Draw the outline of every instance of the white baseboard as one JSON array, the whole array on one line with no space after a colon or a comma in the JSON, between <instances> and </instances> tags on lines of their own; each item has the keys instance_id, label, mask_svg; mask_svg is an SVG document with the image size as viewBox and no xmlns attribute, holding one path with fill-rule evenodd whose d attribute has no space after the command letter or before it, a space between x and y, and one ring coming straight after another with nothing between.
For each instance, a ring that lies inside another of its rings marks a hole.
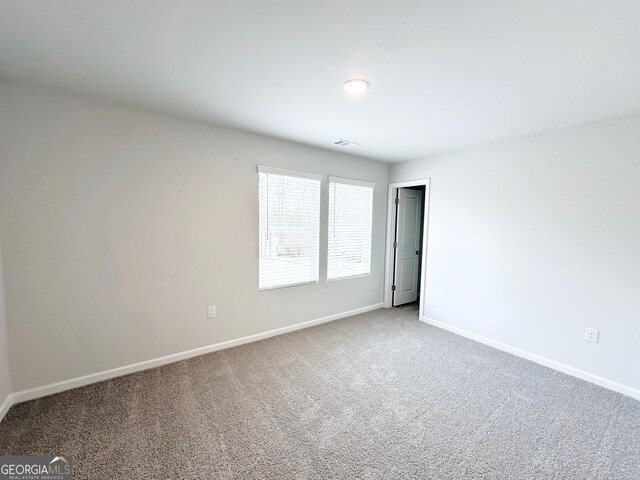
<instances>
[{"instance_id":1,"label":"white baseboard","mask_svg":"<svg viewBox=\"0 0 640 480\"><path fill-rule=\"evenodd\" d=\"M371 311L381 308L384 304L380 303L292 325L244 337L157 358L84 376L58 382L12 393L4 402L0 411L0 422L12 405L94 383L148 369L176 362L205 354L257 341L279 335L307 328L339 319Z\"/></svg>"},{"instance_id":2,"label":"white baseboard","mask_svg":"<svg viewBox=\"0 0 640 480\"><path fill-rule=\"evenodd\" d=\"M12 405L14 404L13 399L13 394L8 394L7 396L0 407L0 421L2 420Z\"/></svg>"},{"instance_id":3,"label":"white baseboard","mask_svg":"<svg viewBox=\"0 0 640 480\"><path fill-rule=\"evenodd\" d=\"M561 363L491 339L463 329L426 317L422 317L422 321L428 324L481 343L534 362L572 376L631 397L640 400L640 390L607 379L573 367Z\"/></svg>"}]
</instances>

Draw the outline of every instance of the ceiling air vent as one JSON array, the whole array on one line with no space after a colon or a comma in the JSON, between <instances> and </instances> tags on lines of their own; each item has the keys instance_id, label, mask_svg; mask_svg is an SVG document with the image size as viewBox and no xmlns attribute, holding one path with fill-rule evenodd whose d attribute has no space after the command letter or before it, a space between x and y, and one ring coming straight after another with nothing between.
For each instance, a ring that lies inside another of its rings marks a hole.
<instances>
[{"instance_id":1,"label":"ceiling air vent","mask_svg":"<svg viewBox=\"0 0 640 480\"><path fill-rule=\"evenodd\" d=\"M353 142L342 139L339 140L333 143L333 145L338 146L344 148L354 148L360 145L359 144L354 142Z\"/></svg>"}]
</instances>

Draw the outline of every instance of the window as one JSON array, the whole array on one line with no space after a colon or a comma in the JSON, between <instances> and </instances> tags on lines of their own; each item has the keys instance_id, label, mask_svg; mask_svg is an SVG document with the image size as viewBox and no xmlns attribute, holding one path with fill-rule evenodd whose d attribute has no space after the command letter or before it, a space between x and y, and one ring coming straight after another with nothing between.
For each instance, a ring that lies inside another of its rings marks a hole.
<instances>
[{"instance_id":1,"label":"window","mask_svg":"<svg viewBox=\"0 0 640 480\"><path fill-rule=\"evenodd\" d=\"M369 274L371 261L372 211L373 205L373 190L374 184L360 181L329 177L328 259L327 274L329 280Z\"/></svg>"},{"instance_id":2,"label":"window","mask_svg":"<svg viewBox=\"0 0 640 480\"><path fill-rule=\"evenodd\" d=\"M259 290L318 282L320 196L321 176L259 166Z\"/></svg>"}]
</instances>

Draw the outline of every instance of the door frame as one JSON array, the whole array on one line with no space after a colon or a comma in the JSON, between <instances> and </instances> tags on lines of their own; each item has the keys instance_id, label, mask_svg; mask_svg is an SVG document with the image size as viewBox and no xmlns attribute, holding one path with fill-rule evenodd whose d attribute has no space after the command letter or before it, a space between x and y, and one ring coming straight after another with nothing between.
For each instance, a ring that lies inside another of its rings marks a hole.
<instances>
[{"instance_id":1,"label":"door frame","mask_svg":"<svg viewBox=\"0 0 640 480\"><path fill-rule=\"evenodd\" d=\"M416 180L390 183L388 193L388 204L385 255L384 293L383 304L384 308L392 308L392 301L391 288L393 284L393 264L394 258L393 245L396 220L395 197L396 199L395 190L405 187L425 186L423 220L423 239L422 243L421 272L419 283L419 291L420 295L419 308L419 319L423 319L425 302L425 288L428 230L428 226L430 195L430 178Z\"/></svg>"}]
</instances>

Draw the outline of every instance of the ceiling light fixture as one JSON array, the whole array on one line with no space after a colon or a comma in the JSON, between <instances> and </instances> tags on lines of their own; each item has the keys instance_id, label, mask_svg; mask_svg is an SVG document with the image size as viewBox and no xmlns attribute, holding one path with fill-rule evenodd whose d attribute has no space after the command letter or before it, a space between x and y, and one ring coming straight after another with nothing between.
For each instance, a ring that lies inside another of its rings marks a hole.
<instances>
[{"instance_id":1,"label":"ceiling light fixture","mask_svg":"<svg viewBox=\"0 0 640 480\"><path fill-rule=\"evenodd\" d=\"M369 84L366 80L362 79L350 79L343 84L343 90L352 95L360 95L366 91L369 86Z\"/></svg>"}]
</instances>

